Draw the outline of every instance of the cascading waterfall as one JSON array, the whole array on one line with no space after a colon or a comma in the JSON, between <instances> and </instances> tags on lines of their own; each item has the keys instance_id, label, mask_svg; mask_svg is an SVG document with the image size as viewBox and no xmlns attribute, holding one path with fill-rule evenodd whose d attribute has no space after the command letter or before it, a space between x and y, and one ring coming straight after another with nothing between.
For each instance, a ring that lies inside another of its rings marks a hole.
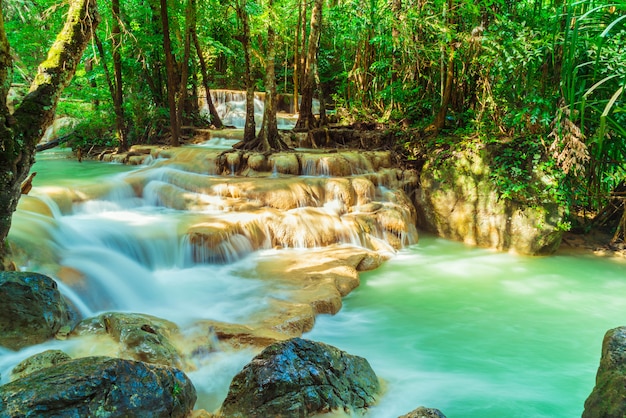
<instances>
[{"instance_id":1,"label":"cascading waterfall","mask_svg":"<svg viewBox=\"0 0 626 418\"><path fill-rule=\"evenodd\" d=\"M175 322L187 336L208 321L252 325L266 324L274 332L293 325L295 316L285 324L269 321L276 310L283 314L290 299L300 306L306 294L298 292L301 282L291 283L277 272L286 265L287 276L299 275L294 259L320 265L303 281L309 286L325 274L347 269L328 264L327 257L363 247L388 257L402 248L390 263L361 277L361 286L346 298L344 308L335 316L320 315L310 337L366 357L388 388L379 405L368 413L373 418L394 418L421 405L440 408L449 417L568 417L579 415L585 398L592 388L604 330L623 324L626 312L621 296L626 292L623 263L568 256L530 258L501 254L426 237L417 246L412 207L403 191L411 175L392 170L387 153L338 153L326 156L307 151L268 158L232 153L233 166L220 165L221 150L203 146L153 152L145 166L136 168L85 161L80 164L43 153L34 168L39 172L34 190L22 199L9 237L24 259L22 268L47 274L57 280L61 291L85 318L109 310L149 314ZM231 378L253 357L255 350L221 351L194 360L195 370L188 372L199 393L197 408L216 409L225 396ZM52 347L74 356L115 354L108 344L72 337L65 341L53 341L14 352L0 348L0 373L5 384L13 366L25 358ZM323 302L315 306L318 312L334 313L333 301L325 292ZM349 282L340 293L344 297L357 283Z\"/></svg>"},{"instance_id":2,"label":"cascading waterfall","mask_svg":"<svg viewBox=\"0 0 626 418\"><path fill-rule=\"evenodd\" d=\"M375 154L360 157L338 154L330 160L313 157L316 175L295 172L306 156L275 155L264 161L234 153L222 157L222 150L197 146L173 150L163 150L146 157L146 165L122 174L111 174L117 171L128 171L127 167L103 163L98 172L92 163L82 166L66 160L69 170L94 169L92 181L82 181L76 186L57 177L38 176L39 184L21 202L11 233L11 241L26 254L23 268L47 274L61 283L60 289L84 316L92 316L105 311L135 312L175 321L183 330L205 320L237 324L260 323L276 330L290 329L302 319L291 319L283 313L299 287L258 277L258 262L279 248L287 254L295 250L347 245L364 247L390 254L402 245L415 242L414 213L402 208L402 203L376 192L377 175L370 159L385 161L386 157ZM321 302L311 302L310 313L337 311L338 290L296 297L293 305L298 313L307 297L321 297ZM225 393L228 377L216 394L199 381L200 407L215 409ZM226 376L232 376L252 354L235 360L221 354L207 364L207 368L227 368ZM25 349L22 356L8 356L0 360L2 377L6 382L11 367L32 350ZM354 171L355 164L368 175L349 179L332 176ZM82 349L71 339L60 347L75 355ZM42 173L50 173L46 165L57 160L44 158L34 167ZM384 240L388 233L403 241L390 244ZM341 284L341 292L346 293L356 285ZM203 367L191 373L192 377L205 374ZM100 352L98 347L92 347L92 354ZM401 212L401 222L393 222ZM221 160L227 162L222 172Z\"/></svg>"},{"instance_id":3,"label":"cascading waterfall","mask_svg":"<svg viewBox=\"0 0 626 418\"><path fill-rule=\"evenodd\" d=\"M224 125L242 129L245 125L246 109L246 91L216 89L211 91L211 97L216 108L218 114ZM255 122L258 129L261 126L264 109L264 101L265 93L260 93L256 92L254 98L254 108ZM277 118L279 129L290 129L294 127L297 119L293 114L287 113L291 110L287 110L287 112L279 112ZM205 115L209 115L208 105L206 100L206 96L200 98L201 112ZM312 110L314 114L319 113L319 101L314 98ZM291 95L285 95L290 97L291 101Z\"/></svg>"}]
</instances>

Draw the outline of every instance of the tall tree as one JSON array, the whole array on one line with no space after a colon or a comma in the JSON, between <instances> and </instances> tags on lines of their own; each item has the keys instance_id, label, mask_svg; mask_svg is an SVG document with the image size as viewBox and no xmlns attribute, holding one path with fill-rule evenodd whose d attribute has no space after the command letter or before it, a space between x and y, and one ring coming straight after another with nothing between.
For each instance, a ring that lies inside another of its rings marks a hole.
<instances>
[{"instance_id":1,"label":"tall tree","mask_svg":"<svg viewBox=\"0 0 626 418\"><path fill-rule=\"evenodd\" d=\"M302 79L301 75L304 61L304 42L301 43L301 40L305 39L306 31L306 9L304 3L305 0L298 0L298 18L296 28L294 43L294 60L293 83L293 113L299 113L299 103L300 81Z\"/></svg>"},{"instance_id":2,"label":"tall tree","mask_svg":"<svg viewBox=\"0 0 626 418\"><path fill-rule=\"evenodd\" d=\"M204 57L203 52L198 39L196 28L194 27L192 31L192 36L194 45L198 58L200 64L200 68L202 77L202 83L204 88L210 115L211 115L211 122L215 128L219 129L223 129L223 124L212 99L209 86L207 65Z\"/></svg>"},{"instance_id":3,"label":"tall tree","mask_svg":"<svg viewBox=\"0 0 626 418\"><path fill-rule=\"evenodd\" d=\"M65 87L70 83L82 55L100 19L95 0L72 0L63 28L50 49L46 60L42 62L27 94L12 114L7 105L7 97L11 82L12 61L9 44L4 27L4 19L0 8L0 193L0 268L7 268L8 246L6 240L11 224L12 215L16 209L21 191L21 184L26 178L34 161L35 148L47 127L51 125L60 96Z\"/></svg>"},{"instance_id":4,"label":"tall tree","mask_svg":"<svg viewBox=\"0 0 626 418\"><path fill-rule=\"evenodd\" d=\"M180 128L176 103L176 95L178 83L176 82L175 63L172 51L169 29L169 19L167 7L167 0L160 0L160 9L163 37L164 50L166 62L168 104L169 110L171 135L170 144L175 147L179 146Z\"/></svg>"},{"instance_id":5,"label":"tall tree","mask_svg":"<svg viewBox=\"0 0 626 418\"><path fill-rule=\"evenodd\" d=\"M267 39L267 47L265 63L266 74L265 77L265 95L263 121L259 134L253 141L243 142L242 148L247 149L253 149L258 151L265 152L272 150L279 150L288 149L289 147L281 138L277 125L277 94L275 68L275 58L276 54L275 45L275 31L271 22L275 20L273 5L273 0L268 0Z\"/></svg>"},{"instance_id":6,"label":"tall tree","mask_svg":"<svg viewBox=\"0 0 626 418\"><path fill-rule=\"evenodd\" d=\"M255 140L256 130L256 124L254 116L254 95L255 89L254 81L252 77L252 49L250 35L250 23L249 14L247 8L247 0L238 0L236 4L236 12L241 25L241 32L237 37L243 47L244 52L245 68L246 104L246 113L243 142L250 143Z\"/></svg>"},{"instance_id":7,"label":"tall tree","mask_svg":"<svg viewBox=\"0 0 626 418\"><path fill-rule=\"evenodd\" d=\"M116 128L118 139L119 149L123 151L128 150L126 122L125 121L123 106L123 87L121 51L122 42L121 27L120 0L112 0L111 4L113 20L111 38L113 52L114 84L114 92L113 99L116 118Z\"/></svg>"},{"instance_id":8,"label":"tall tree","mask_svg":"<svg viewBox=\"0 0 626 418\"><path fill-rule=\"evenodd\" d=\"M321 31L323 0L315 0L311 15L310 28L304 84L302 91L302 96L300 110L298 120L294 129L299 130L308 130L315 127L317 123L312 111L312 102L316 84L317 60Z\"/></svg>"},{"instance_id":9,"label":"tall tree","mask_svg":"<svg viewBox=\"0 0 626 418\"><path fill-rule=\"evenodd\" d=\"M191 46L191 33L196 24L196 9L195 0L187 0L187 3L185 11L185 26L183 44L183 59L181 65L181 72L179 89L176 102L177 108L177 119L179 126L182 125L183 117L183 113L188 97L187 83L189 75L189 65Z\"/></svg>"}]
</instances>

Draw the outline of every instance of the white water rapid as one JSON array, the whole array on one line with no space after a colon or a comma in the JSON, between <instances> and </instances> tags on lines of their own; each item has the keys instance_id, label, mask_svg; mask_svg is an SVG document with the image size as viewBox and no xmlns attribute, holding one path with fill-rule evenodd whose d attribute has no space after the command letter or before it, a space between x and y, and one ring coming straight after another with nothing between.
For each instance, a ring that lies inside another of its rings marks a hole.
<instances>
[{"instance_id":1,"label":"white water rapid","mask_svg":"<svg viewBox=\"0 0 626 418\"><path fill-rule=\"evenodd\" d=\"M584 401L593 386L604 331L626 322L626 265L619 261L567 255L535 258L496 253L425 236L417 244L411 216L398 189L399 174L390 172L383 154L319 156L307 153L257 162L271 172L254 172L233 154L226 165L217 164L219 155L228 145L228 140L214 138L215 149L209 144L149 157L150 165L136 168L88 161L78 164L61 151L51 151L38 155L36 184L30 195L22 200L9 238L23 253L21 269L45 273L58 281L61 291L86 318L105 311L145 313L177 323L184 335L193 335L199 323L207 319L221 323L265 325L275 332L296 324L306 331L312 305L319 312L335 312L339 290L319 287L314 295L297 290L331 273L342 283L341 294L347 294L358 282L355 269L333 261L332 257L361 251L393 258L378 269L360 275L361 285L344 298L344 307L334 315L319 314L314 329L304 335L367 358L387 388L378 405L367 413L371 418L394 418L422 405L441 409L449 418L496 417L568 418L581 415ZM226 345L204 357L193 359L194 370L187 371L200 395L196 407L214 411L225 397L231 379L259 350L253 347L235 350ZM16 351L0 349L0 372L6 384L13 366L29 356L49 348L59 348L72 356L115 355L117 347L104 340L72 337L64 341L53 341ZM287 327L274 314L289 312L292 299L309 309L289 318ZM301 282L293 280L300 274L299 263L320 266ZM302 170L297 174L285 174L295 166Z\"/></svg>"}]
</instances>

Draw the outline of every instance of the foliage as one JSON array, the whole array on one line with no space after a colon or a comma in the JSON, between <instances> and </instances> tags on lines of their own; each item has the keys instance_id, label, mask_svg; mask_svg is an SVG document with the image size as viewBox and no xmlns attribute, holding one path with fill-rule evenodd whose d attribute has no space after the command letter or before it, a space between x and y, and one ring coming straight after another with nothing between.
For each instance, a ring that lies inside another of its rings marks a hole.
<instances>
[{"instance_id":1,"label":"foliage","mask_svg":"<svg viewBox=\"0 0 626 418\"><path fill-rule=\"evenodd\" d=\"M547 155L546 150L540 139L534 136L512 138L506 141L494 141L490 146L490 150L493 156L490 173L491 179L499 191L502 198L523 202L528 205L552 204L557 203L564 207L569 207L568 194L563 187L563 174L555 164L554 160Z\"/></svg>"},{"instance_id":2,"label":"foliage","mask_svg":"<svg viewBox=\"0 0 626 418\"><path fill-rule=\"evenodd\" d=\"M567 178L571 188L581 190L576 199L578 205L594 208L601 207L608 199L611 191L625 181L626 142L626 115L624 111L624 87L626 83L626 62L624 46L626 39L626 6L622 4L583 2L567 2L567 18L570 23L565 29L563 36L562 99L559 116L552 133L554 140L553 147L558 150L565 148L573 130L570 126L575 125L578 142L584 144L584 153L578 152L578 162L585 159L586 175L581 177L582 170L578 170Z\"/></svg>"},{"instance_id":3,"label":"foliage","mask_svg":"<svg viewBox=\"0 0 626 418\"><path fill-rule=\"evenodd\" d=\"M442 134L452 137L479 137L499 148L492 177L506 197L518 198L536 193L541 201L544 192L528 184L530 172L544 171L561 182L557 187L546 187L564 201L596 211L609 199L611 191L626 181L626 114L623 95L626 82L626 5L622 2L587 0L542 1L532 0L513 2L506 0L334 0L326 3L323 15L323 31L318 56L321 90L343 121L365 120L407 126L426 132L442 106L447 70L451 69L453 83ZM166 130L165 97L166 82L158 1L152 0L129 0L121 4L122 44L120 50L124 83L125 114L131 143L151 141ZM111 30L113 21L110 0L99 1L103 22L97 32L104 46L104 55L94 46L88 49L73 81L61 101L58 112L86 120L78 142L110 143L112 130L103 126L111 121L112 99L108 90L105 66L112 72ZM244 88L244 64L235 0L197 0L197 33L210 73L211 88ZM62 23L67 7L55 0L2 2L7 32L14 49L14 89L23 95L38 62ZM292 92L299 0L275 0L273 13L269 13L266 0L247 0L246 7L251 26L254 80L258 89L265 90L264 65L267 49L267 21L276 29L276 84L279 92ZM173 48L180 75L182 66L186 2L168 2ZM197 91L200 77L197 59L192 53L188 90ZM186 122L201 123L189 105Z\"/></svg>"}]
</instances>

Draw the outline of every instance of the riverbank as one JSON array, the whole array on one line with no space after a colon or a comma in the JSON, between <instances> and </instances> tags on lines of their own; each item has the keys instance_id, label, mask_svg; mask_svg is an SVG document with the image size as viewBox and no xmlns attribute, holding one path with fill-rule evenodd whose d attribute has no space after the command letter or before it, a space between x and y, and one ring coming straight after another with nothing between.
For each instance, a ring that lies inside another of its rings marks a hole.
<instances>
[{"instance_id":1,"label":"riverbank","mask_svg":"<svg viewBox=\"0 0 626 418\"><path fill-rule=\"evenodd\" d=\"M571 232L565 232L562 239L561 245L557 251L557 254L566 254L570 255L581 254L587 254L602 257L613 258L626 261L626 244L622 242L611 244L612 235L608 232L600 230L592 230L584 234L578 234Z\"/></svg>"}]
</instances>

